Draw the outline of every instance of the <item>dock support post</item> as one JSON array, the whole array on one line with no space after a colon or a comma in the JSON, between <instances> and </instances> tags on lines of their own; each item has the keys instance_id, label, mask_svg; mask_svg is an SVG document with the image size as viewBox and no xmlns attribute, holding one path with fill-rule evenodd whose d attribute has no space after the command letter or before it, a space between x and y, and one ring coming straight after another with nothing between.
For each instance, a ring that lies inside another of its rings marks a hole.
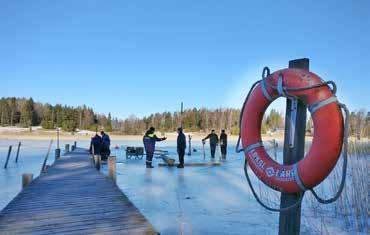
<instances>
[{"instance_id":1,"label":"dock support post","mask_svg":"<svg viewBox=\"0 0 370 235\"><path fill-rule=\"evenodd\" d=\"M284 157L283 161L284 165L290 165L296 163L304 157L305 137L306 115L307 110L305 104L299 100L296 101L287 99L286 106L285 128L284 145L283 154L284 152ZM301 204L297 207L286 212L280 212L279 221L279 235L299 235L300 231L301 217ZM281 193L281 200L280 207L283 208L291 205L297 202L304 193L296 193L292 194L286 193ZM297 68L309 71L309 59L305 58L304 59L300 59L289 61L289 68ZM295 116L295 120L291 119Z\"/></svg>"},{"instance_id":2,"label":"dock support post","mask_svg":"<svg viewBox=\"0 0 370 235\"><path fill-rule=\"evenodd\" d=\"M96 169L99 170L100 170L101 164L101 156L99 155L94 155L94 160Z\"/></svg>"},{"instance_id":3,"label":"dock support post","mask_svg":"<svg viewBox=\"0 0 370 235\"><path fill-rule=\"evenodd\" d=\"M21 142L19 142L18 145L16 156L15 162L17 163L18 162L19 154L20 150Z\"/></svg>"},{"instance_id":4,"label":"dock support post","mask_svg":"<svg viewBox=\"0 0 370 235\"><path fill-rule=\"evenodd\" d=\"M22 174L22 189L26 187L33 179L33 174L31 173L25 173L27 174Z\"/></svg>"},{"instance_id":5,"label":"dock support post","mask_svg":"<svg viewBox=\"0 0 370 235\"><path fill-rule=\"evenodd\" d=\"M76 150L77 146L77 141L74 141L74 147Z\"/></svg>"},{"instance_id":6,"label":"dock support post","mask_svg":"<svg viewBox=\"0 0 370 235\"><path fill-rule=\"evenodd\" d=\"M4 167L4 169L6 169L8 164L12 149L12 145L9 146L7 157L6 160Z\"/></svg>"},{"instance_id":7,"label":"dock support post","mask_svg":"<svg viewBox=\"0 0 370 235\"><path fill-rule=\"evenodd\" d=\"M65 153L68 153L69 151L69 144L66 144L65 147Z\"/></svg>"},{"instance_id":8,"label":"dock support post","mask_svg":"<svg viewBox=\"0 0 370 235\"><path fill-rule=\"evenodd\" d=\"M75 149L75 145L72 145L71 147L71 151L74 151Z\"/></svg>"},{"instance_id":9,"label":"dock support post","mask_svg":"<svg viewBox=\"0 0 370 235\"><path fill-rule=\"evenodd\" d=\"M55 160L58 160L60 157L60 149L58 148L56 149L55 150Z\"/></svg>"},{"instance_id":10,"label":"dock support post","mask_svg":"<svg viewBox=\"0 0 370 235\"><path fill-rule=\"evenodd\" d=\"M116 157L114 156L109 156L108 159L108 174L109 178L111 178L115 184L116 182Z\"/></svg>"}]
</instances>

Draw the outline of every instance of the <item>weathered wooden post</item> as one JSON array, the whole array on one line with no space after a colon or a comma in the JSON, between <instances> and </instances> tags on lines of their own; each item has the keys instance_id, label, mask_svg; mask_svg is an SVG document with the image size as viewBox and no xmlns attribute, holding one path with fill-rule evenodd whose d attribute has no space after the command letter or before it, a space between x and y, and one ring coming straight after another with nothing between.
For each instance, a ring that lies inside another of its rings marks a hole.
<instances>
[{"instance_id":1,"label":"weathered wooden post","mask_svg":"<svg viewBox=\"0 0 370 235\"><path fill-rule=\"evenodd\" d=\"M109 156L108 159L108 174L109 178L111 178L115 184L116 182L116 157L114 156Z\"/></svg>"},{"instance_id":2,"label":"weathered wooden post","mask_svg":"<svg viewBox=\"0 0 370 235\"><path fill-rule=\"evenodd\" d=\"M60 157L60 149L58 148L56 149L55 150L55 160L58 160Z\"/></svg>"},{"instance_id":3,"label":"weathered wooden post","mask_svg":"<svg viewBox=\"0 0 370 235\"><path fill-rule=\"evenodd\" d=\"M69 151L69 144L65 144L65 153L68 153Z\"/></svg>"},{"instance_id":4,"label":"weathered wooden post","mask_svg":"<svg viewBox=\"0 0 370 235\"><path fill-rule=\"evenodd\" d=\"M18 162L19 154L20 150L21 142L19 142L18 145L16 156L15 162L17 163Z\"/></svg>"},{"instance_id":5,"label":"weathered wooden post","mask_svg":"<svg viewBox=\"0 0 370 235\"><path fill-rule=\"evenodd\" d=\"M27 174L22 174L22 189L26 187L33 179L33 174L31 173L25 173Z\"/></svg>"},{"instance_id":6,"label":"weathered wooden post","mask_svg":"<svg viewBox=\"0 0 370 235\"><path fill-rule=\"evenodd\" d=\"M4 165L4 169L6 169L8 164L12 149L12 145L9 146L9 147L7 156L6 161Z\"/></svg>"},{"instance_id":7,"label":"weathered wooden post","mask_svg":"<svg viewBox=\"0 0 370 235\"><path fill-rule=\"evenodd\" d=\"M283 161L284 165L288 165L296 163L304 157L305 137L306 115L307 110L305 105L301 100L287 99L286 106L285 128L284 145L283 154L284 152L284 157ZM279 235L299 235L300 231L301 215L301 204L298 207L284 212L280 212L279 223ZM302 195L302 193L297 193L291 194L285 193L281 193L281 199L280 208L284 208L288 206L292 205L298 201ZM300 59L289 61L289 68L297 68L307 70L309 70L309 59L306 58Z\"/></svg>"},{"instance_id":8,"label":"weathered wooden post","mask_svg":"<svg viewBox=\"0 0 370 235\"><path fill-rule=\"evenodd\" d=\"M60 157L61 149L60 151L59 142L59 127L56 127L57 133L57 148L55 150L55 160L58 160Z\"/></svg>"},{"instance_id":9,"label":"weathered wooden post","mask_svg":"<svg viewBox=\"0 0 370 235\"><path fill-rule=\"evenodd\" d=\"M188 156L191 156L191 151L192 153L191 146L191 142L192 136L190 135L188 135L189 141L188 139L189 144L188 149Z\"/></svg>"},{"instance_id":10,"label":"weathered wooden post","mask_svg":"<svg viewBox=\"0 0 370 235\"><path fill-rule=\"evenodd\" d=\"M46 155L44 159L44 161L41 169L40 174L44 172L47 167L47 164L46 166L48 158L51 148L53 141L54 140L50 140L50 141Z\"/></svg>"},{"instance_id":11,"label":"weathered wooden post","mask_svg":"<svg viewBox=\"0 0 370 235\"><path fill-rule=\"evenodd\" d=\"M71 147L71 151L74 151L75 149L75 145L72 145Z\"/></svg>"},{"instance_id":12,"label":"weathered wooden post","mask_svg":"<svg viewBox=\"0 0 370 235\"><path fill-rule=\"evenodd\" d=\"M77 141L74 141L74 147L76 150L77 146Z\"/></svg>"},{"instance_id":13,"label":"weathered wooden post","mask_svg":"<svg viewBox=\"0 0 370 235\"><path fill-rule=\"evenodd\" d=\"M99 170L100 170L101 164L101 156L99 155L94 155L94 160L96 169Z\"/></svg>"}]
</instances>

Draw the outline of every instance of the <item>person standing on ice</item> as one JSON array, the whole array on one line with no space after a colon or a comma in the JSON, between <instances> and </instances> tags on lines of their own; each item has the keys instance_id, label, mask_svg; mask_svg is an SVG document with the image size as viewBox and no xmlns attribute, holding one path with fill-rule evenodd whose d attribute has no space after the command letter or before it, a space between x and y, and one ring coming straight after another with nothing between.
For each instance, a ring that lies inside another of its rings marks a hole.
<instances>
[{"instance_id":1,"label":"person standing on ice","mask_svg":"<svg viewBox=\"0 0 370 235\"><path fill-rule=\"evenodd\" d=\"M184 168L184 158L186 146L186 136L184 135L182 127L181 127L177 129L178 134L177 141L177 150L179 158L179 166L178 164L177 168Z\"/></svg>"},{"instance_id":2,"label":"person standing on ice","mask_svg":"<svg viewBox=\"0 0 370 235\"><path fill-rule=\"evenodd\" d=\"M221 155L221 159L226 159L227 149L227 133L226 135L225 130L221 130L220 139L220 145Z\"/></svg>"},{"instance_id":3,"label":"person standing on ice","mask_svg":"<svg viewBox=\"0 0 370 235\"><path fill-rule=\"evenodd\" d=\"M155 128L154 127L150 127L146 132L143 138L143 143L145 148L146 156L146 168L153 168L152 163L152 161L155 149L155 143L158 141L162 141L167 139L166 137L160 138L159 138L154 134L155 130Z\"/></svg>"},{"instance_id":4,"label":"person standing on ice","mask_svg":"<svg viewBox=\"0 0 370 235\"><path fill-rule=\"evenodd\" d=\"M216 147L218 143L219 140L217 134L216 135L215 130L212 130L210 134L208 135L203 139L202 138L203 145L205 142L205 140L210 139L210 145L211 153L211 157L213 158L215 157L215 153Z\"/></svg>"}]
</instances>

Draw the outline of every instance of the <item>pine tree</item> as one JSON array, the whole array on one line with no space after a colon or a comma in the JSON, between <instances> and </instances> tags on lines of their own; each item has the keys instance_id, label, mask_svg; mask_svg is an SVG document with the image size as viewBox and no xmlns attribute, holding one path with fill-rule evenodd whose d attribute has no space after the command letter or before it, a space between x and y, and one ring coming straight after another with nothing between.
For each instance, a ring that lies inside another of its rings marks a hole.
<instances>
[{"instance_id":1,"label":"pine tree","mask_svg":"<svg viewBox=\"0 0 370 235\"><path fill-rule=\"evenodd\" d=\"M109 112L108 117L106 123L106 125L104 127L106 131L111 132L112 130L112 118L110 113Z\"/></svg>"},{"instance_id":2,"label":"pine tree","mask_svg":"<svg viewBox=\"0 0 370 235\"><path fill-rule=\"evenodd\" d=\"M5 126L10 124L10 108L8 103L7 100L3 99L1 99L0 102L0 122L1 126Z\"/></svg>"},{"instance_id":3,"label":"pine tree","mask_svg":"<svg viewBox=\"0 0 370 235\"><path fill-rule=\"evenodd\" d=\"M48 104L46 104L44 108L41 124L42 127L46 129L53 129L55 128L54 124L54 111L52 106Z\"/></svg>"},{"instance_id":4,"label":"pine tree","mask_svg":"<svg viewBox=\"0 0 370 235\"><path fill-rule=\"evenodd\" d=\"M15 97L12 97L10 100L9 104L10 108L10 125L13 126L14 126L15 116L17 110L16 99Z\"/></svg>"},{"instance_id":5,"label":"pine tree","mask_svg":"<svg viewBox=\"0 0 370 235\"><path fill-rule=\"evenodd\" d=\"M24 105L21 110L21 119L20 121L22 126L26 127L30 127L36 124L36 120L37 120L36 114L34 110L34 102L32 98L29 98Z\"/></svg>"}]
</instances>

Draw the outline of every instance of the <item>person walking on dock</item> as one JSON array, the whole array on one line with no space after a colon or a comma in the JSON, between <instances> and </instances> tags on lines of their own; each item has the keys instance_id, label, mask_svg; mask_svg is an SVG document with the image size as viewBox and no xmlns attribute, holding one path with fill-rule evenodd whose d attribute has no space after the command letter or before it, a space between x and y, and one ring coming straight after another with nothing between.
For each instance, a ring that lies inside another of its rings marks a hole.
<instances>
[{"instance_id":1,"label":"person walking on dock","mask_svg":"<svg viewBox=\"0 0 370 235\"><path fill-rule=\"evenodd\" d=\"M101 131L101 137L102 141L101 148L100 153L101 151L101 160L107 160L108 156L110 156L110 139L109 135L108 135L103 131Z\"/></svg>"},{"instance_id":2,"label":"person walking on dock","mask_svg":"<svg viewBox=\"0 0 370 235\"><path fill-rule=\"evenodd\" d=\"M213 158L215 157L215 153L216 147L218 143L219 140L217 134L216 135L215 130L212 130L210 134L208 135L203 139L202 140L203 143L205 143L205 140L210 139L210 145L211 153L211 157Z\"/></svg>"},{"instance_id":3,"label":"person walking on dock","mask_svg":"<svg viewBox=\"0 0 370 235\"><path fill-rule=\"evenodd\" d=\"M179 158L179 166L178 164L177 168L184 168L184 158L186 146L186 136L184 135L182 127L181 127L177 129L178 134L177 141L177 150Z\"/></svg>"},{"instance_id":4,"label":"person walking on dock","mask_svg":"<svg viewBox=\"0 0 370 235\"><path fill-rule=\"evenodd\" d=\"M93 153L99 155L101 150L102 140L102 138L96 133L94 137L91 138L90 149L90 153ZM94 152L93 150L92 148L94 148Z\"/></svg>"},{"instance_id":5,"label":"person walking on dock","mask_svg":"<svg viewBox=\"0 0 370 235\"><path fill-rule=\"evenodd\" d=\"M221 130L220 139L220 145L221 155L221 159L226 159L227 149L227 133L226 135L225 130Z\"/></svg>"},{"instance_id":6,"label":"person walking on dock","mask_svg":"<svg viewBox=\"0 0 370 235\"><path fill-rule=\"evenodd\" d=\"M155 143L158 141L162 141L167 139L166 137L160 138L159 138L154 134L155 130L155 128L154 127L150 127L146 132L143 138L143 143L145 148L146 156L146 167L149 168L153 168L152 163L152 161L155 149Z\"/></svg>"}]
</instances>

